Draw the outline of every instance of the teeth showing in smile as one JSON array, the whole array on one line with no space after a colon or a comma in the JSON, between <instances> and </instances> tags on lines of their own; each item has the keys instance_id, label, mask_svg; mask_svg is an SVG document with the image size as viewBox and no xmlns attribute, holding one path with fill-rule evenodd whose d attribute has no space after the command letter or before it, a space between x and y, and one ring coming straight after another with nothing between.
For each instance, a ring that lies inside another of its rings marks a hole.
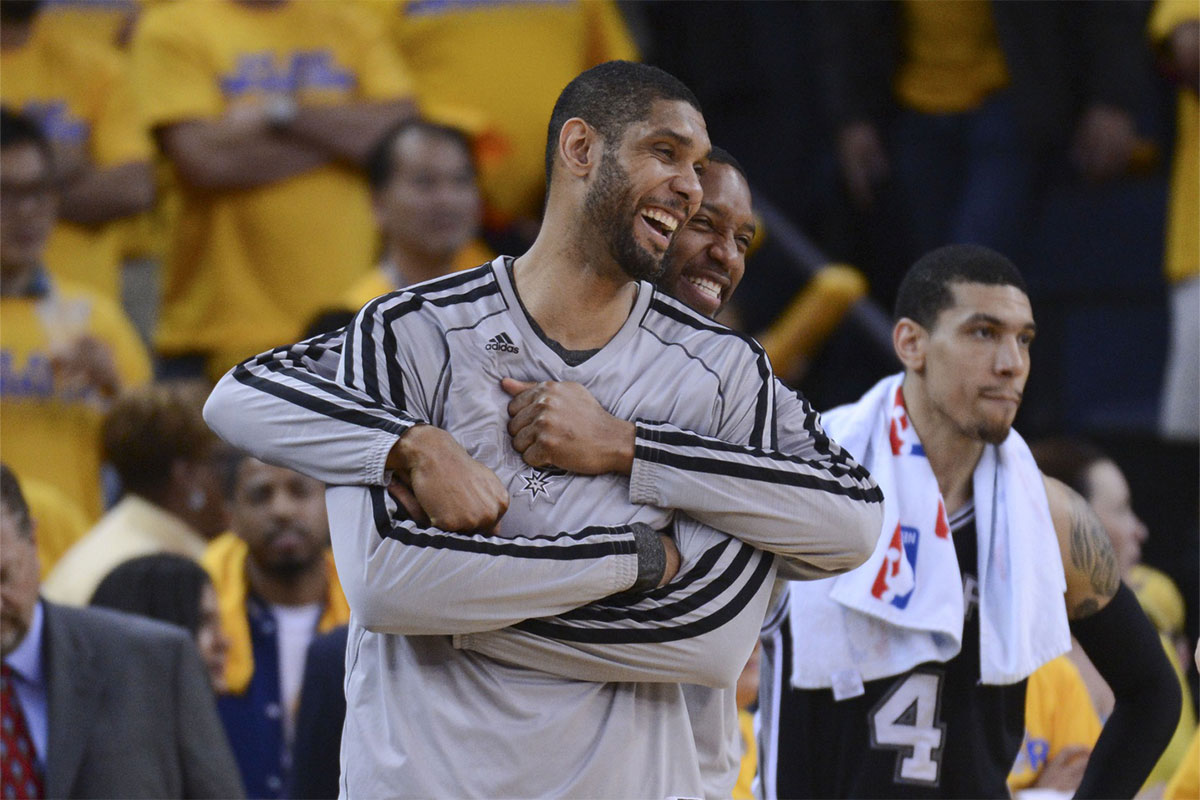
<instances>
[{"instance_id":1,"label":"teeth showing in smile","mask_svg":"<svg viewBox=\"0 0 1200 800\"><path fill-rule=\"evenodd\" d=\"M698 288L702 292L719 301L721 290L720 285L713 281L697 277L685 277L687 281Z\"/></svg>"},{"instance_id":2,"label":"teeth showing in smile","mask_svg":"<svg viewBox=\"0 0 1200 800\"><path fill-rule=\"evenodd\" d=\"M676 229L678 225L678 220L665 212L653 208L649 208L642 211L642 215L647 219L659 223L664 228L667 235L672 234Z\"/></svg>"}]
</instances>

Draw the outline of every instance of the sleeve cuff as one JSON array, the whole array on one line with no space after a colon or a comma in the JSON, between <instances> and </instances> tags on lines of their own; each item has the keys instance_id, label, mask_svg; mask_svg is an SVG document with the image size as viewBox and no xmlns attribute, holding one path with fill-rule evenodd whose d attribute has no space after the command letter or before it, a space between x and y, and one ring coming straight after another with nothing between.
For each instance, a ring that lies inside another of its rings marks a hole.
<instances>
[{"instance_id":1,"label":"sleeve cuff","mask_svg":"<svg viewBox=\"0 0 1200 800\"><path fill-rule=\"evenodd\" d=\"M655 460L655 453L653 449L646 446L648 442L653 442L655 429L646 423L635 422L635 452L630 474L630 499L631 503L661 506L661 498L658 491L660 466Z\"/></svg>"}]
</instances>

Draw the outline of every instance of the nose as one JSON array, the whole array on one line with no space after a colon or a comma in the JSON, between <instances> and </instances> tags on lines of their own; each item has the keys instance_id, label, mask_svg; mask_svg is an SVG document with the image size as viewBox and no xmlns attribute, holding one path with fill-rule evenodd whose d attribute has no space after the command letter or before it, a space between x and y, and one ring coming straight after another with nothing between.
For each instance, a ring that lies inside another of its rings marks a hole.
<instances>
[{"instance_id":1,"label":"nose","mask_svg":"<svg viewBox=\"0 0 1200 800\"><path fill-rule=\"evenodd\" d=\"M269 506L269 511L272 517L278 519L291 519L294 515L294 504L284 491L277 491L272 494Z\"/></svg>"},{"instance_id":2,"label":"nose","mask_svg":"<svg viewBox=\"0 0 1200 800\"><path fill-rule=\"evenodd\" d=\"M1025 354L1016 336L1002 336L995 357L995 368L997 372L1004 375L1017 376L1024 373L1028 366Z\"/></svg>"},{"instance_id":3,"label":"nose","mask_svg":"<svg viewBox=\"0 0 1200 800\"><path fill-rule=\"evenodd\" d=\"M726 234L717 234L709 248L710 257L730 272L732 265L738 256L737 246L731 233Z\"/></svg>"},{"instance_id":4,"label":"nose","mask_svg":"<svg viewBox=\"0 0 1200 800\"><path fill-rule=\"evenodd\" d=\"M671 189L684 201L687 206L689 216L699 208L703 193L699 177L691 163L683 165L671 183Z\"/></svg>"}]
</instances>

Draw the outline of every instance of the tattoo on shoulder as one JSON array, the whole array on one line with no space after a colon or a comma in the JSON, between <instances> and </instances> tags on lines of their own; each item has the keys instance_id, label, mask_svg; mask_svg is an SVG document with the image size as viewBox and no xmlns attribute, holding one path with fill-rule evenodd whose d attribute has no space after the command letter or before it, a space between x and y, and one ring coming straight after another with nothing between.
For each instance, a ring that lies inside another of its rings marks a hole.
<instances>
[{"instance_id":1,"label":"tattoo on shoulder","mask_svg":"<svg viewBox=\"0 0 1200 800\"><path fill-rule=\"evenodd\" d=\"M1086 500L1077 495L1072 495L1071 502L1070 558L1076 570L1088 576L1094 595L1107 599L1114 595L1119 585L1119 574L1115 554L1106 531ZM1095 598L1087 598L1076 605L1072 612L1074 617L1085 617L1096 611L1099 604Z\"/></svg>"}]
</instances>

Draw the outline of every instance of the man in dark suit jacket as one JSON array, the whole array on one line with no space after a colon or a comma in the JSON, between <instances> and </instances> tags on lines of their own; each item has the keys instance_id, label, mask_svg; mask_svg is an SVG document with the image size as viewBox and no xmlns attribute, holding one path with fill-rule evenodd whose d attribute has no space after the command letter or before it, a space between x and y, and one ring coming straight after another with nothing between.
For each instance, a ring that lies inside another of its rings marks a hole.
<instances>
[{"instance_id":1,"label":"man in dark suit jacket","mask_svg":"<svg viewBox=\"0 0 1200 800\"><path fill-rule=\"evenodd\" d=\"M19 484L7 466L0 466L0 655L3 659L4 787L20 797L226 798L243 796L235 762L216 713L213 694L194 643L183 629L128 615L95 609L73 609L46 603L38 598L39 574L33 527ZM28 757L16 765L6 755L19 751Z\"/></svg>"}]
</instances>

